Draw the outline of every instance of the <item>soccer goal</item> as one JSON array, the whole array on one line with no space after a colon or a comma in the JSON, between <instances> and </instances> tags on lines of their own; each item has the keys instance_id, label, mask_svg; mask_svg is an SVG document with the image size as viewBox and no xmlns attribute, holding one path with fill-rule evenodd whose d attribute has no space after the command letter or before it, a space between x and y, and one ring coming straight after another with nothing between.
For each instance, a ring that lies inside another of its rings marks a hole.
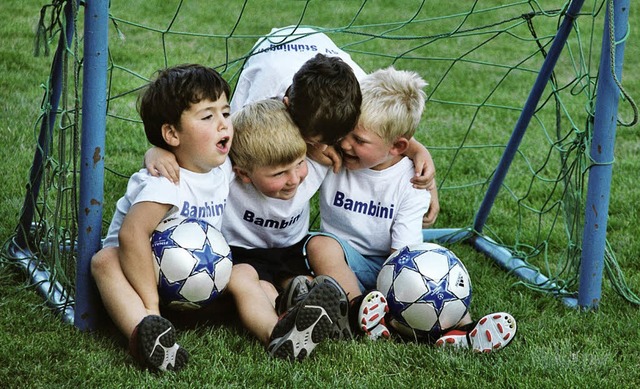
<instances>
[{"instance_id":1,"label":"soccer goal","mask_svg":"<svg viewBox=\"0 0 640 389\"><path fill-rule=\"evenodd\" d=\"M532 289L555 295L571 307L596 308L600 302L603 275L607 275L615 290L634 305L640 302L627 285L606 234L616 126L633 126L637 121L637 107L622 85L622 66L628 30L629 1L512 1L411 2L243 1L192 2L177 0L130 2L53 0L41 13L38 44L45 48L58 41L45 89L34 156L22 210L14 236L4 245L3 256L20 266L51 307L64 319L82 329L94 328L99 303L89 272L89 259L98 250L118 197L124 192L128 176L141 167L143 153L148 147L135 107L137 93L156 70L180 63L201 63L215 67L233 86L255 42L274 27L291 25L313 26L329 36L367 71L389 66L417 71L429 84L426 111L416 137L430 149L435 161L442 211L434 228L423 231L424 240L445 243L467 242ZM623 101L632 117L618 118L619 101ZM273 50L296 49L296 44L275 46Z\"/></svg>"}]
</instances>

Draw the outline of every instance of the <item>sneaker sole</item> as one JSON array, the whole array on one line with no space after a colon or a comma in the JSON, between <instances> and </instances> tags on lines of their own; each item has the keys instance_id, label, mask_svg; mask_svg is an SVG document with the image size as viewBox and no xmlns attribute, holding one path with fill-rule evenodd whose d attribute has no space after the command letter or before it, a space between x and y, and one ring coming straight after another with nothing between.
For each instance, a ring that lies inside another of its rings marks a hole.
<instances>
[{"instance_id":1,"label":"sneaker sole","mask_svg":"<svg viewBox=\"0 0 640 389\"><path fill-rule=\"evenodd\" d=\"M375 326L367 332L367 337L369 340L386 339L390 339L391 335L383 320L380 322Z\"/></svg>"},{"instance_id":2,"label":"sneaker sole","mask_svg":"<svg viewBox=\"0 0 640 389\"><path fill-rule=\"evenodd\" d=\"M172 323L160 316L151 315L144 318L140 324L138 331L141 352L146 363L150 367L162 371L170 370L175 371L181 370L186 364L188 360L188 353L175 342L176 338L176 333Z\"/></svg>"},{"instance_id":3,"label":"sneaker sole","mask_svg":"<svg viewBox=\"0 0 640 389\"><path fill-rule=\"evenodd\" d=\"M362 331L367 334L370 334L371 330L378 326L383 321L385 316L389 309L386 299L382 293L378 291L371 291L362 300L358 313L358 323Z\"/></svg>"},{"instance_id":4,"label":"sneaker sole","mask_svg":"<svg viewBox=\"0 0 640 389\"><path fill-rule=\"evenodd\" d=\"M312 282L311 290L319 289L318 298L325 300L334 300L338 303L327 306L323 305L333 324L334 328L334 332L331 338L338 339L352 339L353 335L349 321L348 315L349 307L349 300L343 288L332 277L322 275L315 278ZM316 300L317 305L322 305L320 301Z\"/></svg>"},{"instance_id":5,"label":"sneaker sole","mask_svg":"<svg viewBox=\"0 0 640 389\"><path fill-rule=\"evenodd\" d=\"M292 315L283 317L281 324L280 321L274 330L273 335L274 339L270 344L268 350L269 354L273 357L294 361L295 360L300 361L310 355L314 348L331 334L332 328L332 323L324 308L318 306L306 305L299 308L296 313ZM286 333L278 333L283 328L290 328Z\"/></svg>"},{"instance_id":6,"label":"sneaker sole","mask_svg":"<svg viewBox=\"0 0 640 389\"><path fill-rule=\"evenodd\" d=\"M469 348L469 340L466 335L468 335L466 331L458 330L451 330L435 341L435 346L439 347L456 348Z\"/></svg>"},{"instance_id":7,"label":"sneaker sole","mask_svg":"<svg viewBox=\"0 0 640 389\"><path fill-rule=\"evenodd\" d=\"M475 352L487 353L499 350L507 346L512 341L516 334L517 330L517 325L515 319L508 313L500 312L487 315L480 319L476 325L469 333L469 339L471 347Z\"/></svg>"}]
</instances>

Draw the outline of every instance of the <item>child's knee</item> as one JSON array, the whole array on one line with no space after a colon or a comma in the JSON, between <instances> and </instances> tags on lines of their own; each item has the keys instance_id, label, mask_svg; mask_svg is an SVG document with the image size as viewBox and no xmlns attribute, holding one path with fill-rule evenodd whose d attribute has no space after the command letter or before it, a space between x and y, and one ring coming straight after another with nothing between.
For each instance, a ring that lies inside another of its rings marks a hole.
<instances>
[{"instance_id":1,"label":"child's knee","mask_svg":"<svg viewBox=\"0 0 640 389\"><path fill-rule=\"evenodd\" d=\"M306 248L307 252L310 256L318 254L321 255L326 252L338 250L342 251L340 244L337 240L332 237L323 235L316 235L311 237L307 243Z\"/></svg>"},{"instance_id":2,"label":"child's knee","mask_svg":"<svg viewBox=\"0 0 640 389\"><path fill-rule=\"evenodd\" d=\"M103 248L94 255L91 260L90 265L91 273L94 278L98 277L106 273L116 265L119 260L116 248Z\"/></svg>"},{"instance_id":3,"label":"child's knee","mask_svg":"<svg viewBox=\"0 0 640 389\"><path fill-rule=\"evenodd\" d=\"M244 282L258 280L258 274L255 268L249 264L243 263L233 265L231 274L229 282L227 286L228 288L232 288L236 285L241 286Z\"/></svg>"},{"instance_id":4,"label":"child's knee","mask_svg":"<svg viewBox=\"0 0 640 389\"><path fill-rule=\"evenodd\" d=\"M307 250L307 256L312 266L317 260L327 265L327 262L344 262L344 251L339 241L334 238L329 236L318 235L311 238L307 243L306 252Z\"/></svg>"}]
</instances>

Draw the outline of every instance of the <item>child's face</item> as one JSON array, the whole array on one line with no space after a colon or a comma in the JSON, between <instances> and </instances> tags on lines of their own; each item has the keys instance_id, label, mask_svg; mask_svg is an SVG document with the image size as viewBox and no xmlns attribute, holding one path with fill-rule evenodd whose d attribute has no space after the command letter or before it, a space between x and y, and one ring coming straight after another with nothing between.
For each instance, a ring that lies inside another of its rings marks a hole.
<instances>
[{"instance_id":1,"label":"child's face","mask_svg":"<svg viewBox=\"0 0 640 389\"><path fill-rule=\"evenodd\" d=\"M250 180L257 190L269 197L275 198L283 200L288 200L294 197L300 184L304 181L308 173L308 169L306 157L302 156L293 163L279 166L268 166L255 168L251 173L246 173L246 177L245 181Z\"/></svg>"},{"instance_id":2,"label":"child's face","mask_svg":"<svg viewBox=\"0 0 640 389\"><path fill-rule=\"evenodd\" d=\"M227 157L232 142L233 130L230 118L230 107L224 93L216 102L206 99L192 105L182 113L180 120L180 130L178 134L180 141L179 147L175 152L181 166L195 172L207 172L223 163Z\"/></svg>"},{"instance_id":3,"label":"child's face","mask_svg":"<svg viewBox=\"0 0 640 389\"><path fill-rule=\"evenodd\" d=\"M394 157L390 152L392 145L388 143L378 135L366 129L358 123L355 129L337 143L342 152L343 164L347 169L353 170L369 168L376 170L381 170L391 165Z\"/></svg>"}]
</instances>

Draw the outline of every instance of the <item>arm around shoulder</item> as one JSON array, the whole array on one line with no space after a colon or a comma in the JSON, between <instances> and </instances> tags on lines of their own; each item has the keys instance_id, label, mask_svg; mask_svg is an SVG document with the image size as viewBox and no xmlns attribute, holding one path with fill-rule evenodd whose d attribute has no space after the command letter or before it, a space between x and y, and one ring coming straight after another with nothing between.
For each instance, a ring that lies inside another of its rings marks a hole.
<instances>
[{"instance_id":1,"label":"arm around shoulder","mask_svg":"<svg viewBox=\"0 0 640 389\"><path fill-rule=\"evenodd\" d=\"M409 141L408 147L404 154L413 161L415 169L415 175L411 180L411 181L417 189L431 189L431 187L435 185L434 180L436 171L434 162L430 153L425 146L412 137Z\"/></svg>"},{"instance_id":2,"label":"arm around shoulder","mask_svg":"<svg viewBox=\"0 0 640 389\"><path fill-rule=\"evenodd\" d=\"M144 164L150 175L157 177L158 175L166 178L173 183L179 183L180 168L174 154L169 151L156 146L154 146L145 152L144 159Z\"/></svg>"}]
</instances>

